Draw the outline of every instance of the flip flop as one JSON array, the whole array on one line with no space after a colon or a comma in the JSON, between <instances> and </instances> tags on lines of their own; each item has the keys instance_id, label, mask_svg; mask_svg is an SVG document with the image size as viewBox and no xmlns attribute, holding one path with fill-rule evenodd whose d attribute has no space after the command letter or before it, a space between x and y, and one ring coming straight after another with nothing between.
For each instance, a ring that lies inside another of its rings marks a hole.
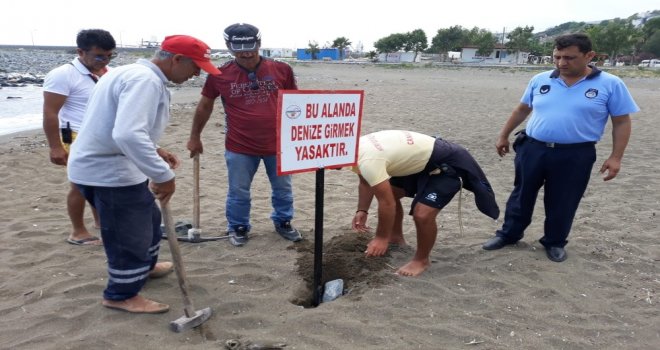
<instances>
[{"instance_id":1,"label":"flip flop","mask_svg":"<svg viewBox=\"0 0 660 350\"><path fill-rule=\"evenodd\" d=\"M90 237L84 238L85 239L76 240L69 238L68 237L66 241L70 244L75 245L89 245L94 246L103 245L101 244L97 244L97 242L100 242L100 238L93 236Z\"/></svg>"}]
</instances>

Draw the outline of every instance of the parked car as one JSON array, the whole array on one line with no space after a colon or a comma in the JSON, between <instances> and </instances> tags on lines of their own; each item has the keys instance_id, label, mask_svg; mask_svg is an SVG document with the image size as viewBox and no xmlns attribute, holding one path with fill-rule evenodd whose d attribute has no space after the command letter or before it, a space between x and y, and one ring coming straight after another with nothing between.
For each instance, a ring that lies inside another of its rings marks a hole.
<instances>
[{"instance_id":1,"label":"parked car","mask_svg":"<svg viewBox=\"0 0 660 350\"><path fill-rule=\"evenodd\" d=\"M211 58L215 59L226 58L233 58L233 56L231 53L225 52L214 52L216 53L211 53Z\"/></svg>"},{"instance_id":2,"label":"parked car","mask_svg":"<svg viewBox=\"0 0 660 350\"><path fill-rule=\"evenodd\" d=\"M642 60L640 64L638 65L639 67L656 68L660 68L660 59L652 59L648 60Z\"/></svg>"}]
</instances>

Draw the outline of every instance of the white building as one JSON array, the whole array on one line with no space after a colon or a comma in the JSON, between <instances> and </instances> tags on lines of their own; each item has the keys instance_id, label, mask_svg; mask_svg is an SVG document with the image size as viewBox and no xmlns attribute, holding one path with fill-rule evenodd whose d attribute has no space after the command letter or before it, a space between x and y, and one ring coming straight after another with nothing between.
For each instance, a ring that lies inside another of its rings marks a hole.
<instances>
[{"instance_id":1,"label":"white building","mask_svg":"<svg viewBox=\"0 0 660 350\"><path fill-rule=\"evenodd\" d=\"M397 63L406 62L410 63L415 62L421 62L421 53L411 52L395 52L391 53L380 53L378 57L378 61L380 62Z\"/></svg>"},{"instance_id":2,"label":"white building","mask_svg":"<svg viewBox=\"0 0 660 350\"><path fill-rule=\"evenodd\" d=\"M515 52L509 53L506 48L506 47L500 44L496 44L494 49L489 56L481 56L477 54L478 47L472 46L467 46L462 48L461 57L461 63L474 63L497 64L527 64L529 56L529 52Z\"/></svg>"}]
</instances>

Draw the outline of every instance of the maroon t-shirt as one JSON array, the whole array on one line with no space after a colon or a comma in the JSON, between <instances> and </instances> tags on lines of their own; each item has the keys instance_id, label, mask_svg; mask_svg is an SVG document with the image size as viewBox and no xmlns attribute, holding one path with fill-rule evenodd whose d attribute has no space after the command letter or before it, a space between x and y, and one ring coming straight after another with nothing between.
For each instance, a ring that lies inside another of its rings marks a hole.
<instances>
[{"instance_id":1,"label":"maroon t-shirt","mask_svg":"<svg viewBox=\"0 0 660 350\"><path fill-rule=\"evenodd\" d=\"M276 130L278 90L283 89L291 90L298 89L292 69L288 64L263 57L256 71L256 83L248 77L249 72L232 61L219 68L222 75L209 75L203 88L202 95L213 100L220 95L226 114L226 135L225 146L227 150L238 153L253 155L274 155L276 151Z\"/></svg>"}]
</instances>

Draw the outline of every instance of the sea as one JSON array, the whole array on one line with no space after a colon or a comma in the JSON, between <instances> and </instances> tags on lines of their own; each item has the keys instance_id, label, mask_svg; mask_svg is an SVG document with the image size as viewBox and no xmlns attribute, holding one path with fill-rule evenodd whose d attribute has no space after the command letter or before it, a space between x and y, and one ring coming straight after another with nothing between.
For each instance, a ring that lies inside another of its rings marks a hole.
<instances>
[{"instance_id":1,"label":"sea","mask_svg":"<svg viewBox=\"0 0 660 350\"><path fill-rule=\"evenodd\" d=\"M38 129L42 127L43 88L34 84L21 87L4 87L0 88L0 136L28 130Z\"/></svg>"}]
</instances>

